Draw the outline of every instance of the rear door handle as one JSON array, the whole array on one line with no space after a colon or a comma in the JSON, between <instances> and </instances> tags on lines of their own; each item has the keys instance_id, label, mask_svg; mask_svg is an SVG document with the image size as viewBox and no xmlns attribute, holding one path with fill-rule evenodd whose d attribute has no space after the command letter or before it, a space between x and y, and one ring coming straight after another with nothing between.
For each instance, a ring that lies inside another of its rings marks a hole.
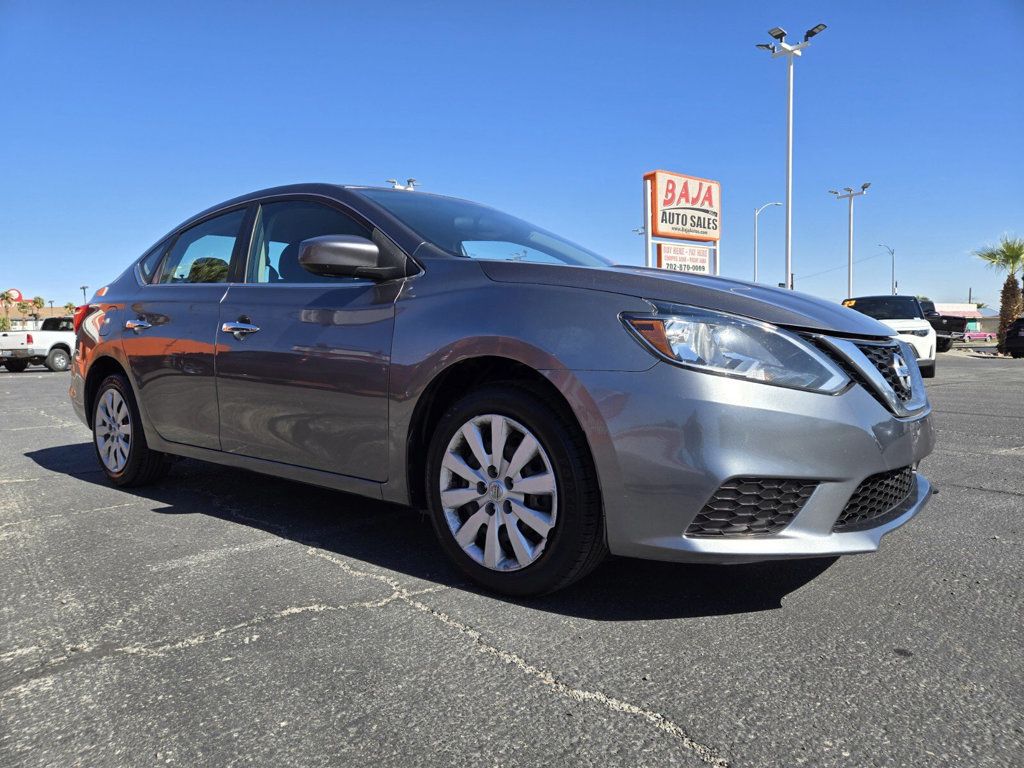
<instances>
[{"instance_id":1,"label":"rear door handle","mask_svg":"<svg viewBox=\"0 0 1024 768\"><path fill-rule=\"evenodd\" d=\"M125 329L134 331L136 334L143 330L151 328L151 323L141 319L134 320L129 320L125 322Z\"/></svg>"},{"instance_id":2,"label":"rear door handle","mask_svg":"<svg viewBox=\"0 0 1024 768\"><path fill-rule=\"evenodd\" d=\"M250 334L258 332L260 329L259 327L250 323L238 322L226 322L222 324L221 331L232 334L237 340L244 340Z\"/></svg>"}]
</instances>

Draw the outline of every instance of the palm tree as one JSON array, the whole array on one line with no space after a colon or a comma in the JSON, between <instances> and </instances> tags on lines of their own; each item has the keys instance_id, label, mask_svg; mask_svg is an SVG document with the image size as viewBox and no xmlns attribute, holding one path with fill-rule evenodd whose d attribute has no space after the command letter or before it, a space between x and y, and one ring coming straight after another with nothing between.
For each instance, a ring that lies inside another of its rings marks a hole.
<instances>
[{"instance_id":1,"label":"palm tree","mask_svg":"<svg viewBox=\"0 0 1024 768\"><path fill-rule=\"evenodd\" d=\"M984 261L991 267L1001 271L1004 270L1008 273L1001 292L999 328L998 333L998 352L1005 354L1005 338L1008 327L1024 310L1020 283L1017 278L1017 272L1024 269L1024 238L1011 238L1004 235L997 246L987 246L975 252L976 256Z\"/></svg>"},{"instance_id":2,"label":"palm tree","mask_svg":"<svg viewBox=\"0 0 1024 768\"><path fill-rule=\"evenodd\" d=\"M9 291L3 291L0 295L0 305L2 305L4 312L4 317L2 323L0 323L0 331L9 331L11 327L10 324L10 308L16 304L13 294Z\"/></svg>"},{"instance_id":3,"label":"palm tree","mask_svg":"<svg viewBox=\"0 0 1024 768\"><path fill-rule=\"evenodd\" d=\"M67 314L72 315L75 313L77 307L74 302L67 302L63 307Z\"/></svg>"}]
</instances>

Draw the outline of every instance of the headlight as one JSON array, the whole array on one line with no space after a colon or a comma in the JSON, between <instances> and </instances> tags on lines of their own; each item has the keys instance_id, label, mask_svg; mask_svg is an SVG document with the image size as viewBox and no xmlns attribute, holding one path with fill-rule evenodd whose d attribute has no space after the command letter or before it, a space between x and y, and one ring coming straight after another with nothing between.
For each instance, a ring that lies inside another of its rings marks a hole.
<instances>
[{"instance_id":1,"label":"headlight","mask_svg":"<svg viewBox=\"0 0 1024 768\"><path fill-rule=\"evenodd\" d=\"M625 324L644 344L659 356L675 364L707 373L745 379L773 385L831 394L841 391L849 382L847 375L827 357L799 336L769 324L695 307L652 302L653 315L622 314Z\"/></svg>"},{"instance_id":2,"label":"headlight","mask_svg":"<svg viewBox=\"0 0 1024 768\"><path fill-rule=\"evenodd\" d=\"M902 333L919 337L927 337L929 333L929 329L925 329L921 330L912 330L900 331Z\"/></svg>"}]
</instances>

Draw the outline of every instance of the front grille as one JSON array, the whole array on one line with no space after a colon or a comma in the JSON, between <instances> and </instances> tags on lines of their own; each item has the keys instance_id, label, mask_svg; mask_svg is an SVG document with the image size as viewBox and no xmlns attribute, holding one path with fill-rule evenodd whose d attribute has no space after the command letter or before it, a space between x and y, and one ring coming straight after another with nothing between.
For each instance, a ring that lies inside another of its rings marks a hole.
<instances>
[{"instance_id":1,"label":"front grille","mask_svg":"<svg viewBox=\"0 0 1024 768\"><path fill-rule=\"evenodd\" d=\"M914 471L908 466L902 468L872 475L863 481L856 489L833 527L834 532L847 532L874 527L897 515L902 509L902 504L909 496L915 486Z\"/></svg>"},{"instance_id":2,"label":"front grille","mask_svg":"<svg viewBox=\"0 0 1024 768\"><path fill-rule=\"evenodd\" d=\"M800 510L818 485L816 481L776 478L740 477L725 482L713 495L686 530L685 535L692 537L745 537L775 534L785 528Z\"/></svg>"},{"instance_id":3,"label":"front grille","mask_svg":"<svg viewBox=\"0 0 1024 768\"><path fill-rule=\"evenodd\" d=\"M901 351L900 347L893 345L857 344L858 349L864 354L880 373L902 402L910 400L912 393L911 388L903 383L897 374L894 362L895 355Z\"/></svg>"}]
</instances>

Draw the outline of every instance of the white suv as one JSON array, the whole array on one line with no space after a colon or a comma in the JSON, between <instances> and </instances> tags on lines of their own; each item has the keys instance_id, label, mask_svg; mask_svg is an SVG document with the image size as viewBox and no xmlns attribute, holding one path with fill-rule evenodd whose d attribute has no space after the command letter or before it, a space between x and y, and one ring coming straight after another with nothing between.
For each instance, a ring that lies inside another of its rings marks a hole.
<instances>
[{"instance_id":1,"label":"white suv","mask_svg":"<svg viewBox=\"0 0 1024 768\"><path fill-rule=\"evenodd\" d=\"M928 378L934 377L935 373L937 344L937 333L925 317L924 312L917 298L913 296L882 295L851 298L842 301L843 305L856 310L881 322L894 330L900 338L910 344L914 351L923 377Z\"/></svg>"}]
</instances>

